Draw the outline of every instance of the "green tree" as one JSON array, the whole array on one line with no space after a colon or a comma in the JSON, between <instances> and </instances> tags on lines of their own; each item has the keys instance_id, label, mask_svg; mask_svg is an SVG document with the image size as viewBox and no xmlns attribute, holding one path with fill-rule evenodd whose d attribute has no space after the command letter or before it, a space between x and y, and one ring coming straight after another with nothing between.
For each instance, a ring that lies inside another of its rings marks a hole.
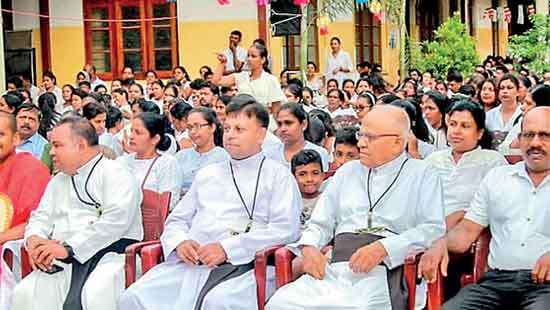
<instances>
[{"instance_id":1,"label":"green tree","mask_svg":"<svg viewBox=\"0 0 550 310\"><path fill-rule=\"evenodd\" d=\"M434 40L430 42L424 42L419 45L411 44L411 63L422 71L429 69L433 70L434 74L440 77L445 76L450 68L455 68L465 76L471 74L476 64L479 64L479 57L476 50L474 39L468 35L466 26L461 22L458 14L456 14L441 25L435 32Z\"/></svg>"},{"instance_id":2,"label":"green tree","mask_svg":"<svg viewBox=\"0 0 550 310\"><path fill-rule=\"evenodd\" d=\"M533 27L522 35L516 35L511 38L508 47L510 55L522 62L532 71L538 74L542 74L545 72L550 72L550 16L546 16L542 14L536 14L530 17L533 24Z\"/></svg>"}]
</instances>

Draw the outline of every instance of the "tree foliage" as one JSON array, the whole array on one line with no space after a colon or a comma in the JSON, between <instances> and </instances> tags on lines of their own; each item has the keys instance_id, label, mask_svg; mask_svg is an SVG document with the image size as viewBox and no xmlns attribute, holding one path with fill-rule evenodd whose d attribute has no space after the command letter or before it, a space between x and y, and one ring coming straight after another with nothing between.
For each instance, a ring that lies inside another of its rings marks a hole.
<instances>
[{"instance_id":1,"label":"tree foliage","mask_svg":"<svg viewBox=\"0 0 550 310\"><path fill-rule=\"evenodd\" d=\"M522 35L516 35L512 37L509 43L508 48L510 55L523 63L532 71L538 74L542 74L545 72L550 72L550 16L546 16L542 14L536 14L530 17L533 24L533 27Z\"/></svg>"},{"instance_id":2,"label":"tree foliage","mask_svg":"<svg viewBox=\"0 0 550 310\"><path fill-rule=\"evenodd\" d=\"M465 76L471 73L476 64L479 64L479 57L476 50L474 39L469 36L465 25L461 23L459 15L455 14L440 26L435 32L434 40L430 42L423 42L419 45L410 44L411 51L410 60L411 65L423 71L430 69L436 76L440 77L445 76L450 68L455 68Z\"/></svg>"}]
</instances>

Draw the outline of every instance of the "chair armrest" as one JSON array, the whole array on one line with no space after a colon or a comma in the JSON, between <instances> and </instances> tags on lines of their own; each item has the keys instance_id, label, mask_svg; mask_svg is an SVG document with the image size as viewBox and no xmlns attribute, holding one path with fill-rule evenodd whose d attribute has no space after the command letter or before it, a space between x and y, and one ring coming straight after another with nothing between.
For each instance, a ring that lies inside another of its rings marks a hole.
<instances>
[{"instance_id":1,"label":"chair armrest","mask_svg":"<svg viewBox=\"0 0 550 310\"><path fill-rule=\"evenodd\" d=\"M266 271L269 259L273 257L277 249L281 248L281 246L272 246L256 253L255 257L254 266L254 271L256 280L257 292L258 310L263 310L266 297Z\"/></svg>"},{"instance_id":2,"label":"chair armrest","mask_svg":"<svg viewBox=\"0 0 550 310\"><path fill-rule=\"evenodd\" d=\"M160 243L149 245L142 248L141 252L142 264L142 269L143 275L152 268L162 262L163 258L162 247Z\"/></svg>"},{"instance_id":3,"label":"chair armrest","mask_svg":"<svg viewBox=\"0 0 550 310\"><path fill-rule=\"evenodd\" d=\"M409 253L405 259L404 266L404 272L403 276L407 284L408 290L408 295L409 293L408 299L409 309L414 310L416 291L417 269L420 258L424 251L415 251L410 253Z\"/></svg>"},{"instance_id":4,"label":"chair armrest","mask_svg":"<svg viewBox=\"0 0 550 310\"><path fill-rule=\"evenodd\" d=\"M409 254L405 259L404 272L405 280L409 289L409 309L414 309L415 304L417 272L418 264L423 253L423 251L417 251ZM440 271L438 271L436 281L428 284L427 301L426 310L439 310L444 300L443 297L443 278Z\"/></svg>"},{"instance_id":5,"label":"chair armrest","mask_svg":"<svg viewBox=\"0 0 550 310\"><path fill-rule=\"evenodd\" d=\"M140 253L143 247L159 243L161 242L157 240L149 241L135 243L129 246L125 250L125 270L126 288L136 281L136 255Z\"/></svg>"},{"instance_id":6,"label":"chair armrest","mask_svg":"<svg viewBox=\"0 0 550 310\"><path fill-rule=\"evenodd\" d=\"M292 281L293 277L292 270L292 261L295 257L295 254L286 248L283 247L275 251L275 262L276 280L276 284L277 288L278 288Z\"/></svg>"}]
</instances>

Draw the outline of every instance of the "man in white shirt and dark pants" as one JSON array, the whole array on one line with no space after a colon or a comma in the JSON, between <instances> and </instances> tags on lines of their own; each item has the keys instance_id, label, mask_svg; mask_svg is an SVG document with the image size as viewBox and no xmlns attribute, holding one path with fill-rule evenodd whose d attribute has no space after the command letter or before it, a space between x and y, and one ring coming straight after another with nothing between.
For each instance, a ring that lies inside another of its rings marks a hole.
<instances>
[{"instance_id":1,"label":"man in white shirt and dark pants","mask_svg":"<svg viewBox=\"0 0 550 310\"><path fill-rule=\"evenodd\" d=\"M448 253L465 253L478 237L484 228L489 227L492 235L488 260L489 269L477 283L464 288L442 307L447 310L492 309L508 308L535 310L550 309L550 215L550 107L539 107L530 111L525 115L519 137L520 147L524 161L511 166L501 166L490 171L482 182L464 219L442 239L438 240L422 258L418 271L431 282L440 267L444 276L447 271Z\"/></svg>"}]
</instances>

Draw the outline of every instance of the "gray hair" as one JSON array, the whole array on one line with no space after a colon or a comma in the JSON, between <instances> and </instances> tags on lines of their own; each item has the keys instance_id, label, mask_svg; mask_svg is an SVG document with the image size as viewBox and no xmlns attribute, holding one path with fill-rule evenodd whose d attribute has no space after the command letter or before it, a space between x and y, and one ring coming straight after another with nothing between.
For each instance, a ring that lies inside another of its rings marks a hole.
<instances>
[{"instance_id":1,"label":"gray hair","mask_svg":"<svg viewBox=\"0 0 550 310\"><path fill-rule=\"evenodd\" d=\"M98 135L97 135L96 131L89 121L79 116L66 116L60 120L56 127L64 125L68 125L74 135L78 137L82 138L87 142L88 146L97 146L99 141Z\"/></svg>"}]
</instances>

